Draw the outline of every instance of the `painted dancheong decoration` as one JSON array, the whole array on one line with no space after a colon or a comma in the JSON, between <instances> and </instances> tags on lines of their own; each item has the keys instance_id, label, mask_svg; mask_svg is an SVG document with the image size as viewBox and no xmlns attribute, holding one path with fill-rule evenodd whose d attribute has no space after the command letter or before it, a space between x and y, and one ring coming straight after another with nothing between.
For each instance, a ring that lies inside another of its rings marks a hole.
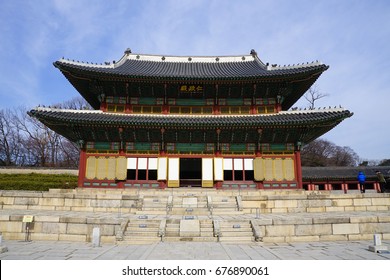
<instances>
[{"instance_id":1,"label":"painted dancheong decoration","mask_svg":"<svg viewBox=\"0 0 390 280\"><path fill-rule=\"evenodd\" d=\"M329 66L317 61L310 63L287 66L280 66L262 62L253 49L249 55L212 57L208 56L166 56L134 54L128 48L120 61L100 64L87 63L64 59L59 60L53 63L95 110L69 110L37 107L28 114L38 119L47 126L80 145L79 187L120 188L130 187L149 188L203 187L210 188L302 189L302 171L300 157L300 146L317 138L353 114L344 108L316 110L290 110L297 101Z\"/></svg>"}]
</instances>

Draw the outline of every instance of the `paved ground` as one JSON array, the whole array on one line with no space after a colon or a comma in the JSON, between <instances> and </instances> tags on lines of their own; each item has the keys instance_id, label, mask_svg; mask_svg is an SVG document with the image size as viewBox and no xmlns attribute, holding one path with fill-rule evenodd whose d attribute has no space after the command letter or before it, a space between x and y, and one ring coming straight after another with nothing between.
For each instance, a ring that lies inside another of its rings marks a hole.
<instances>
[{"instance_id":1,"label":"paved ground","mask_svg":"<svg viewBox=\"0 0 390 280\"><path fill-rule=\"evenodd\" d=\"M238 260L279 260L277 259L287 260L390 260L390 253L374 253L368 250L368 246L372 245L373 241L325 242L320 242L285 244L266 244L258 243L236 244L188 242L176 242L178 243L161 242L150 245L110 245L104 244L100 247L93 247L91 243L34 241L30 242L18 241L2 241L2 247L6 247L9 251L0 253L0 260L114 260L227 260L231 259ZM381 245L387 245L390 250L390 241L383 241Z\"/></svg>"}]
</instances>

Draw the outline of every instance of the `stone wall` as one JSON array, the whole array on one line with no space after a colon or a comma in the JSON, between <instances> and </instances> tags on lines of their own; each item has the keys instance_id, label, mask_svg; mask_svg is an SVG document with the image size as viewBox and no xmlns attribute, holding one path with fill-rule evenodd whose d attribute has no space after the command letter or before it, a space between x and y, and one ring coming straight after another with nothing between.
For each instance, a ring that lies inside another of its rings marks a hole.
<instances>
[{"instance_id":1,"label":"stone wall","mask_svg":"<svg viewBox=\"0 0 390 280\"><path fill-rule=\"evenodd\" d=\"M267 194L264 192L259 195L254 195L246 194L242 195L242 199L243 207L247 213L254 213L258 208L261 213L313 213L336 212L373 211L390 211L390 195L388 194L374 193L360 194L336 194L329 191L325 191L319 192L313 191L311 192L306 192L287 194Z\"/></svg>"},{"instance_id":2,"label":"stone wall","mask_svg":"<svg viewBox=\"0 0 390 280\"><path fill-rule=\"evenodd\" d=\"M69 241L90 242L92 238L92 229L99 226L101 234L101 239L103 243L114 243L116 232L120 226L122 219L98 218L94 218L71 216L50 215L47 216L38 214L34 216L33 222L28 224L23 222L23 215L15 214L2 214L0 217L0 232L2 232L4 239L21 240L35 240L58 241ZM29 234L27 237L27 225L29 228Z\"/></svg>"},{"instance_id":3,"label":"stone wall","mask_svg":"<svg viewBox=\"0 0 390 280\"><path fill-rule=\"evenodd\" d=\"M135 211L140 197L132 192L127 193L113 190L70 190L52 189L48 192L16 191L0 191L0 209L7 210L26 210L59 211L74 211L97 212L113 212L130 213Z\"/></svg>"},{"instance_id":4,"label":"stone wall","mask_svg":"<svg viewBox=\"0 0 390 280\"><path fill-rule=\"evenodd\" d=\"M390 215L376 215L371 213L364 215L355 215L350 217L341 215L336 216L330 215L321 216L316 214L314 217L306 216L298 216L287 217L283 219L277 218L261 218L254 221L255 226L261 237L263 242L273 242L328 241L341 241L368 240L373 238L373 234L381 234L383 239L390 239Z\"/></svg>"}]
</instances>

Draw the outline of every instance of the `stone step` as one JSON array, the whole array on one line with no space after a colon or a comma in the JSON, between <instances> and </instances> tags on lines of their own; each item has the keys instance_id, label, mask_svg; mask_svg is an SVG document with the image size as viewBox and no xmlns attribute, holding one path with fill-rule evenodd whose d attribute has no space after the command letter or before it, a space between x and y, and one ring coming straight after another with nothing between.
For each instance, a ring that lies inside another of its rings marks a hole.
<instances>
[{"instance_id":1,"label":"stone step","mask_svg":"<svg viewBox=\"0 0 390 280\"><path fill-rule=\"evenodd\" d=\"M134 213L136 213L136 215L166 215L166 210L138 210Z\"/></svg>"},{"instance_id":2,"label":"stone step","mask_svg":"<svg viewBox=\"0 0 390 280\"><path fill-rule=\"evenodd\" d=\"M166 226L169 227L179 227L180 225L180 221L174 222L175 223L169 222L167 220Z\"/></svg>"},{"instance_id":3,"label":"stone step","mask_svg":"<svg viewBox=\"0 0 390 280\"><path fill-rule=\"evenodd\" d=\"M205 232L201 230L201 237L213 237L214 235L213 231L211 232Z\"/></svg>"},{"instance_id":4,"label":"stone step","mask_svg":"<svg viewBox=\"0 0 390 280\"><path fill-rule=\"evenodd\" d=\"M167 203L168 201L168 197L166 196L155 196L151 197L144 197L143 200L144 204L145 202L152 203Z\"/></svg>"},{"instance_id":5,"label":"stone step","mask_svg":"<svg viewBox=\"0 0 390 280\"><path fill-rule=\"evenodd\" d=\"M253 233L252 232L242 231L221 231L222 236L225 237L238 237L253 236Z\"/></svg>"},{"instance_id":6,"label":"stone step","mask_svg":"<svg viewBox=\"0 0 390 280\"><path fill-rule=\"evenodd\" d=\"M213 227L213 225L211 224L204 224L200 223L201 228L208 229L212 229Z\"/></svg>"},{"instance_id":7,"label":"stone step","mask_svg":"<svg viewBox=\"0 0 390 280\"><path fill-rule=\"evenodd\" d=\"M171 230L172 231L179 230L180 226L181 225L175 225L177 224L173 225L168 225L166 226L166 230Z\"/></svg>"},{"instance_id":8,"label":"stone step","mask_svg":"<svg viewBox=\"0 0 390 280\"><path fill-rule=\"evenodd\" d=\"M199 237L165 237L162 239L166 242L181 242L179 241L187 242L191 242L189 241L196 242L216 242L217 240L217 238L216 237L208 236L201 236Z\"/></svg>"},{"instance_id":9,"label":"stone step","mask_svg":"<svg viewBox=\"0 0 390 280\"><path fill-rule=\"evenodd\" d=\"M143 232L124 232L124 237L147 237L145 236L150 237L158 237L158 229L157 231L151 232L145 232L147 231Z\"/></svg>"},{"instance_id":10,"label":"stone step","mask_svg":"<svg viewBox=\"0 0 390 280\"><path fill-rule=\"evenodd\" d=\"M166 227L177 228L180 226L180 222L178 221L173 223L171 222L166 222Z\"/></svg>"},{"instance_id":11,"label":"stone step","mask_svg":"<svg viewBox=\"0 0 390 280\"><path fill-rule=\"evenodd\" d=\"M126 245L139 244L150 244L155 243L161 241L161 238L159 237L149 237L151 236L145 237L139 236L133 237L135 236L125 236L122 241L118 241L118 244Z\"/></svg>"},{"instance_id":12,"label":"stone step","mask_svg":"<svg viewBox=\"0 0 390 280\"><path fill-rule=\"evenodd\" d=\"M178 232L180 229L180 227L166 227L165 230L167 232Z\"/></svg>"},{"instance_id":13,"label":"stone step","mask_svg":"<svg viewBox=\"0 0 390 280\"><path fill-rule=\"evenodd\" d=\"M217 208L215 208L212 210L212 214L215 215L225 216L228 215L240 215L244 213L242 211L234 210L227 210L223 209L221 210Z\"/></svg>"},{"instance_id":14,"label":"stone step","mask_svg":"<svg viewBox=\"0 0 390 280\"><path fill-rule=\"evenodd\" d=\"M225 205L218 204L214 204L212 205L213 209L237 209L237 205L235 204L228 204L230 205L224 204Z\"/></svg>"},{"instance_id":15,"label":"stone step","mask_svg":"<svg viewBox=\"0 0 390 280\"><path fill-rule=\"evenodd\" d=\"M254 237L244 236L246 237L229 236L226 237L222 236L220 238L219 236L219 241L225 243L237 244L238 243L245 243L254 242Z\"/></svg>"},{"instance_id":16,"label":"stone step","mask_svg":"<svg viewBox=\"0 0 390 280\"><path fill-rule=\"evenodd\" d=\"M158 205L154 205L144 204L141 209L141 210L146 211L155 210L159 211L163 211L167 209L167 205L165 204Z\"/></svg>"},{"instance_id":17,"label":"stone step","mask_svg":"<svg viewBox=\"0 0 390 280\"><path fill-rule=\"evenodd\" d=\"M169 214L174 215L197 215L206 216L210 215L210 211L208 211L208 209L197 208L193 208L192 211L189 211L185 209L171 209L173 210L169 212Z\"/></svg>"},{"instance_id":18,"label":"stone step","mask_svg":"<svg viewBox=\"0 0 390 280\"><path fill-rule=\"evenodd\" d=\"M220 223L221 226L226 226L241 225L241 227L246 225L251 226L250 221L236 220L221 220Z\"/></svg>"},{"instance_id":19,"label":"stone step","mask_svg":"<svg viewBox=\"0 0 390 280\"><path fill-rule=\"evenodd\" d=\"M178 232L166 232L165 235L165 237L179 237L180 235L180 233Z\"/></svg>"},{"instance_id":20,"label":"stone step","mask_svg":"<svg viewBox=\"0 0 390 280\"><path fill-rule=\"evenodd\" d=\"M152 232L156 232L158 231L158 227L147 227L143 228L137 227L127 227L126 231L124 232L150 232L154 231Z\"/></svg>"},{"instance_id":21,"label":"stone step","mask_svg":"<svg viewBox=\"0 0 390 280\"><path fill-rule=\"evenodd\" d=\"M237 202L236 203L236 198L218 198L212 197L211 203L212 202L214 204L236 204Z\"/></svg>"},{"instance_id":22,"label":"stone step","mask_svg":"<svg viewBox=\"0 0 390 280\"><path fill-rule=\"evenodd\" d=\"M131 220L129 221L129 225L134 225L145 224L159 226L159 225L161 221L162 220L156 220L142 219L139 219L135 220Z\"/></svg>"},{"instance_id":23,"label":"stone step","mask_svg":"<svg viewBox=\"0 0 390 280\"><path fill-rule=\"evenodd\" d=\"M223 228L228 228L235 229L242 228L240 229L245 228L251 228L251 225L247 223L244 223L236 222L234 223L220 223L220 227Z\"/></svg>"}]
</instances>

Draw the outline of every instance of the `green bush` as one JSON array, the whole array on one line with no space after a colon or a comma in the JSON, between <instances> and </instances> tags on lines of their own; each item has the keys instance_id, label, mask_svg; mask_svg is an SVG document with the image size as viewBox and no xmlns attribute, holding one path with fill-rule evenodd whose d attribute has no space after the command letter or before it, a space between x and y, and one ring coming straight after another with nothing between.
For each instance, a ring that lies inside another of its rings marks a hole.
<instances>
[{"instance_id":1,"label":"green bush","mask_svg":"<svg viewBox=\"0 0 390 280\"><path fill-rule=\"evenodd\" d=\"M66 174L50 174L30 173L28 174L0 174L0 190L18 190L41 191L47 191L50 189L62 188L72 189L77 187L77 183L78 177L74 175Z\"/></svg>"}]
</instances>

